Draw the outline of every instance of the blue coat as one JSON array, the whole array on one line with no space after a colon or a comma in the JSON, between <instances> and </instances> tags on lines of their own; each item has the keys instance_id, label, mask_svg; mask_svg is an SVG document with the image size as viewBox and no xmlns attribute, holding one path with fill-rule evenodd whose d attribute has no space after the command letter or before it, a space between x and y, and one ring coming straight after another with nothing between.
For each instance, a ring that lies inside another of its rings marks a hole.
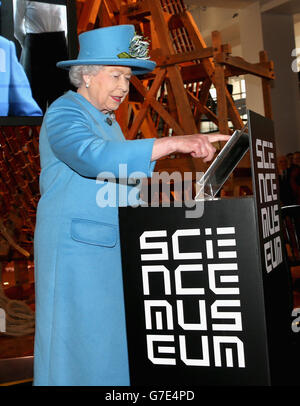
<instances>
[{"instance_id":1,"label":"blue coat","mask_svg":"<svg viewBox=\"0 0 300 406\"><path fill-rule=\"evenodd\" d=\"M41 171L40 180L41 198L38 205L35 238L36 328L34 362L34 385L130 385L128 363L118 221L118 208L113 206L99 207L100 191L108 184L98 184L95 179L100 172L111 172L117 179L119 175L119 164L127 164L128 175L140 170L150 177L155 164L150 162L154 139L128 141L124 139L119 126L115 121L111 127L105 121L106 117L79 94L70 91L53 103L47 111L40 133L40 143Z\"/></svg>"},{"instance_id":2,"label":"blue coat","mask_svg":"<svg viewBox=\"0 0 300 406\"><path fill-rule=\"evenodd\" d=\"M14 43L1 36L0 37L0 116L5 116L9 115L14 116L41 116L43 113L34 99L33 99L30 85L25 72L22 66L17 59L15 47Z\"/></svg>"}]
</instances>

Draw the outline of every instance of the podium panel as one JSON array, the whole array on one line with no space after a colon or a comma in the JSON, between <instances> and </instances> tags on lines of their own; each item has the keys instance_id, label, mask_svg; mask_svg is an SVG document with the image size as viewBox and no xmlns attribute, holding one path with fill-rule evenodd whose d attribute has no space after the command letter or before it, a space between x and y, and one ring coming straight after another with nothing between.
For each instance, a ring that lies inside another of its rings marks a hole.
<instances>
[{"instance_id":1,"label":"podium panel","mask_svg":"<svg viewBox=\"0 0 300 406\"><path fill-rule=\"evenodd\" d=\"M204 204L203 216L196 218L187 215L187 207L121 207L119 211L125 305L131 385L192 385L196 386L223 385L253 385L266 386L276 384L289 383L292 296L289 271L284 252L278 192L275 146L272 121L248 111L249 140L254 196L241 198L204 200L199 204Z\"/></svg>"},{"instance_id":2,"label":"podium panel","mask_svg":"<svg viewBox=\"0 0 300 406\"><path fill-rule=\"evenodd\" d=\"M204 216L199 219L186 219L184 208L121 208L120 215L125 296L131 381L132 385L158 384L225 385L268 385L270 380L262 279L259 263L257 234L254 219L254 203L252 198L205 201Z\"/></svg>"}]
</instances>

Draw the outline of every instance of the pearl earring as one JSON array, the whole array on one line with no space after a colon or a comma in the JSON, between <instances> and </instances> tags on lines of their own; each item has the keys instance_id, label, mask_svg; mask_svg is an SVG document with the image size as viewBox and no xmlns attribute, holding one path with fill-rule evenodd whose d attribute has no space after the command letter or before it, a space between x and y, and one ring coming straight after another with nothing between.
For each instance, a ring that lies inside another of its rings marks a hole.
<instances>
[{"instance_id":1,"label":"pearl earring","mask_svg":"<svg viewBox=\"0 0 300 406\"><path fill-rule=\"evenodd\" d=\"M85 86L87 88L89 88L90 84L89 86L89 83L86 83Z\"/></svg>"}]
</instances>

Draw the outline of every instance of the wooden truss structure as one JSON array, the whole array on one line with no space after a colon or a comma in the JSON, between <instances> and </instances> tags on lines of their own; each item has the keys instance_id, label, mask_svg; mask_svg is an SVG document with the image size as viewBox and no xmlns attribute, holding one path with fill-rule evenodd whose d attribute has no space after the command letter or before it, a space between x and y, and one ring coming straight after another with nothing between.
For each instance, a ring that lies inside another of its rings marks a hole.
<instances>
[{"instance_id":1,"label":"wooden truss structure","mask_svg":"<svg viewBox=\"0 0 300 406\"><path fill-rule=\"evenodd\" d=\"M35 213L39 197L39 177L40 169L38 139L39 135L39 128L34 126L1 126L0 131L1 157L0 162L0 173L1 177L0 186L0 193L1 197L0 204L0 244L1 248L0 253L0 257L7 256L4 241L8 242L10 247L13 247L14 251L18 253L17 257L22 256L29 257L32 246L32 240L35 224ZM22 246L15 242L22 240Z\"/></svg>"},{"instance_id":2,"label":"wooden truss structure","mask_svg":"<svg viewBox=\"0 0 300 406\"><path fill-rule=\"evenodd\" d=\"M270 95L270 84L274 76L273 62L269 61L265 51L260 52L258 63L250 63L239 57L232 56L230 44L222 44L221 34L217 31L212 32L212 46L208 48L192 16L185 6L184 0L77 0L78 24L78 33L100 27L119 24L133 24L138 32L151 39L151 59L156 60L157 66L153 73L142 78L132 77L133 90L118 113L118 120L127 139L155 137L199 133L201 121L204 115L218 127L220 133L229 134L235 129L240 129L245 125L226 85L229 77L250 74L260 77L262 81L265 111L267 117L272 118ZM183 157L179 160L168 161L167 166L183 170L201 170L205 169L199 160ZM211 86L216 88L217 100L217 113L208 106ZM166 162L157 166L165 169Z\"/></svg>"}]
</instances>

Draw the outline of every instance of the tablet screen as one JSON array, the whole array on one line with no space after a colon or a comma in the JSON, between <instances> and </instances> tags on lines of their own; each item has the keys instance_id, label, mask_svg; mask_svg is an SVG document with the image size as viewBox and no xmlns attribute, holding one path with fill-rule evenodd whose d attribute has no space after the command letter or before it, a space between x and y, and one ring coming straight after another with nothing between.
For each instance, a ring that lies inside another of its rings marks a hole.
<instances>
[{"instance_id":1,"label":"tablet screen","mask_svg":"<svg viewBox=\"0 0 300 406\"><path fill-rule=\"evenodd\" d=\"M214 198L226 181L232 172L249 149L249 142L248 129L247 125L241 130L236 130L204 174L197 183L199 184L199 191L195 199L199 196L206 198Z\"/></svg>"}]
</instances>

